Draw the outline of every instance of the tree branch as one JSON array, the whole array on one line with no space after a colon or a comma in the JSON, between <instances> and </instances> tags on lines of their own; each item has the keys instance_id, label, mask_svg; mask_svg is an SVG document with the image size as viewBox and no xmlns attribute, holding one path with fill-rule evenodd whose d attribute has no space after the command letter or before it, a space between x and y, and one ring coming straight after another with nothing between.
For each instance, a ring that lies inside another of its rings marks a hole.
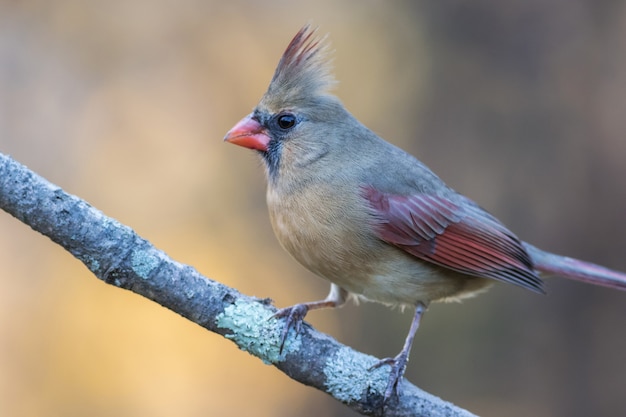
<instances>
[{"instance_id":1,"label":"tree branch","mask_svg":"<svg viewBox=\"0 0 626 417\"><path fill-rule=\"evenodd\" d=\"M132 291L154 301L209 330L220 334L236 343L239 348L278 368L293 379L323 391L360 413L367 415L443 417L471 417L470 413L421 390L404 379L399 386L397 399L393 399L382 409L382 397L387 384L389 368L368 369L379 360L371 356L355 351L306 324L297 336L292 330L281 355L279 351L279 339L284 322L270 318L277 311L268 300L261 300L241 294L236 290L202 276L193 268L174 261L129 228L110 218L84 201L65 192L7 156L0 153L0 208L60 245L85 264L95 276L109 284Z\"/></svg>"}]
</instances>

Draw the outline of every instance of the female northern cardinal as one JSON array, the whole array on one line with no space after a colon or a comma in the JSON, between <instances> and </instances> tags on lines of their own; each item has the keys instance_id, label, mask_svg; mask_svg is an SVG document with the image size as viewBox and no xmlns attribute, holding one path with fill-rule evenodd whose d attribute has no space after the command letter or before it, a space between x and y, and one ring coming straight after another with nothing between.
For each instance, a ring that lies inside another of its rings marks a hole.
<instances>
[{"instance_id":1,"label":"female northern cardinal","mask_svg":"<svg viewBox=\"0 0 626 417\"><path fill-rule=\"evenodd\" d=\"M305 267L331 282L330 292L325 300L300 304L280 310L276 317L287 317L282 340L283 345L290 326L298 330L308 310L342 305L349 296L395 305L410 305L417 309L403 348L396 357L382 360L375 367L388 363L392 368L384 400L393 394L404 372L413 339L423 313L431 301L466 298L484 290L495 280L510 283L543 294L543 284L538 272L553 274L626 291L626 275L592 264L542 251L520 240L495 218L469 199L451 189L420 161L380 138L351 115L337 98L328 92L334 81L329 68L326 45L307 24L297 33L282 56L268 89L254 110L227 133L225 141L256 150L265 162L268 183L267 202L274 232L284 248Z\"/></svg>"}]
</instances>

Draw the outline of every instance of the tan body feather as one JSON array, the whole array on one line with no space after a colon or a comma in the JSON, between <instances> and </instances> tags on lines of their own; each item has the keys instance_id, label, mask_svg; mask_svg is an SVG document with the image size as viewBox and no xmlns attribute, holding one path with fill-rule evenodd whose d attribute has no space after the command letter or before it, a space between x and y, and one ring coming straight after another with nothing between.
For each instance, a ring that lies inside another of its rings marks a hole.
<instances>
[{"instance_id":1,"label":"tan body feather","mask_svg":"<svg viewBox=\"0 0 626 417\"><path fill-rule=\"evenodd\" d=\"M347 185L345 176L338 172L335 179L300 185L304 170L318 171L317 166L299 166L296 181L291 181L289 163L276 181L270 184L267 191L267 203L274 232L284 249L306 268L360 298L392 305L415 305L419 302L427 303L437 300L455 300L470 296L491 284L492 280L469 276L419 261L405 252L380 240L373 234L375 218L357 187Z\"/></svg>"}]
</instances>

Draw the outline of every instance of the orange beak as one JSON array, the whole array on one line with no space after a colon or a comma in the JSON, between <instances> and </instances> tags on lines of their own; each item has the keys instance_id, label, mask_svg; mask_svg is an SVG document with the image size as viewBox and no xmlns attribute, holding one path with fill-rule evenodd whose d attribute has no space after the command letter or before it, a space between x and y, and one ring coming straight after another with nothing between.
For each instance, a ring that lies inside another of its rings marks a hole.
<instances>
[{"instance_id":1,"label":"orange beak","mask_svg":"<svg viewBox=\"0 0 626 417\"><path fill-rule=\"evenodd\" d=\"M224 141L248 148L266 152L270 139L266 129L257 121L252 118L250 114L241 120L228 132L224 138Z\"/></svg>"}]
</instances>

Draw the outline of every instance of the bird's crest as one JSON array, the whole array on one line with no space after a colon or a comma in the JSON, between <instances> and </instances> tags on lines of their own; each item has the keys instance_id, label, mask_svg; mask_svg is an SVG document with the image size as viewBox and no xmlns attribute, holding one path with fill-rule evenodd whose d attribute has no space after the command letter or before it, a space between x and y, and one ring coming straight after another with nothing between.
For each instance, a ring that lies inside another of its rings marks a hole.
<instances>
[{"instance_id":1,"label":"bird's crest","mask_svg":"<svg viewBox=\"0 0 626 417\"><path fill-rule=\"evenodd\" d=\"M272 79L266 95L270 97L279 97L283 100L290 102L295 102L316 96L326 94L336 82L332 75L329 54L329 46L326 35L321 38L316 36L316 28L312 29L308 23L293 38L283 54Z\"/></svg>"}]
</instances>

